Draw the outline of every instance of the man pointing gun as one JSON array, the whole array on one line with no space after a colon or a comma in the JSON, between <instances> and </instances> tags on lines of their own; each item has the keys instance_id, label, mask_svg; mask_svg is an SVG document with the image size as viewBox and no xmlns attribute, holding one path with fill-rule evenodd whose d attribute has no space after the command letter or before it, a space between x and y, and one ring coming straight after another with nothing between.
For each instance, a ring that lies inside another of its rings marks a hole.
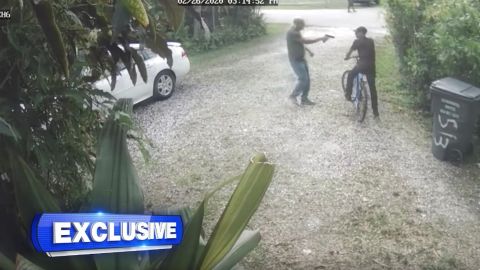
<instances>
[{"instance_id":1,"label":"man pointing gun","mask_svg":"<svg viewBox=\"0 0 480 270\"><path fill-rule=\"evenodd\" d=\"M302 37L301 32L305 28L305 23L303 19L297 18L294 19L292 28L287 33L287 45L289 60L292 67L298 78L298 81L293 92L292 93L289 98L294 104L298 105L297 97L301 95L301 105L312 105L316 104L308 99L308 95L310 88L310 81L308 65L305 59L305 53L306 49L304 45L316 43L320 41L326 42L331 36L327 35L314 39L306 39ZM312 52L308 50L311 56L313 56Z\"/></svg>"}]
</instances>

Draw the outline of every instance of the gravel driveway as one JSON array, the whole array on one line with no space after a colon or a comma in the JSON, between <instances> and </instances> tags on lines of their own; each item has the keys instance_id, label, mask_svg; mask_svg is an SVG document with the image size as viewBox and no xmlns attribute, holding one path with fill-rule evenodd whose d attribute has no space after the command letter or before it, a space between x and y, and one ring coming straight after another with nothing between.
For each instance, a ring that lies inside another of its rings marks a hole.
<instances>
[{"instance_id":1,"label":"gravel driveway","mask_svg":"<svg viewBox=\"0 0 480 270\"><path fill-rule=\"evenodd\" d=\"M340 82L341 73L353 63L343 61L343 57L354 36L349 30L308 28L309 34L333 33L337 38L326 43L310 45L316 56L309 60L312 85L310 98L319 104L312 107L297 107L288 103L287 98L295 83L295 77L288 63L283 35L232 54L209 61L207 65L194 67L189 76L168 101L140 105L135 111L135 117L146 135L154 142L153 160L145 165L136 153L135 157L148 201L155 207L169 205L196 205L204 195L221 181L238 174L246 167L249 157L256 151L266 152L269 159L277 165L273 181L262 204L249 225L262 233L262 242L241 264L248 269L478 269L480 264L480 183L476 178L480 170L473 165L457 167L435 160L430 153L430 134L411 118L382 101L382 90L379 89L381 122L375 122L370 109L365 123L359 124L353 120L349 105L343 101ZM221 191L208 206L206 225L209 233L231 194L232 188Z\"/></svg>"}]
</instances>

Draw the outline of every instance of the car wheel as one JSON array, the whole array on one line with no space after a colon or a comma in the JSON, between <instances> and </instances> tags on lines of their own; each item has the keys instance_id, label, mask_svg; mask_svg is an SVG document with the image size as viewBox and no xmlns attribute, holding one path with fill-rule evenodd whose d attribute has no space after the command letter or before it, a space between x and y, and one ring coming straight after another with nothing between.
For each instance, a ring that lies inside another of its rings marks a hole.
<instances>
[{"instance_id":1,"label":"car wheel","mask_svg":"<svg viewBox=\"0 0 480 270\"><path fill-rule=\"evenodd\" d=\"M175 76L172 71L166 70L164 70L159 73L156 77L154 83L153 95L155 99L159 100L163 100L167 99L171 97L175 89Z\"/></svg>"}]
</instances>

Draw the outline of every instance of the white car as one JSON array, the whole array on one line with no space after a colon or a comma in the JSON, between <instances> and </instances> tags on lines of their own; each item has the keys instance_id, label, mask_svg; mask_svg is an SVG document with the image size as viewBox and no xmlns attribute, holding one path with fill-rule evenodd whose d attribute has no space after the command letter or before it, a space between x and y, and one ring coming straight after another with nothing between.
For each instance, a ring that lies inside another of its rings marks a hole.
<instances>
[{"instance_id":1,"label":"white car","mask_svg":"<svg viewBox=\"0 0 480 270\"><path fill-rule=\"evenodd\" d=\"M137 66L136 65L137 79L135 86L132 81L125 67L121 61L117 65L118 73L116 79L116 85L112 92L111 87L111 78L108 76L94 83L95 87L111 94L117 99L124 98L132 98L134 105L151 97L158 100L164 100L169 98L173 93L177 83L190 71L190 63L187 55L180 43L172 42L167 42L168 46L172 52L173 64L171 69L167 64L167 60L161 57L146 47L141 48L139 44L131 44L130 47L134 48L143 59L145 63L147 71L147 83L143 81Z\"/></svg>"}]
</instances>

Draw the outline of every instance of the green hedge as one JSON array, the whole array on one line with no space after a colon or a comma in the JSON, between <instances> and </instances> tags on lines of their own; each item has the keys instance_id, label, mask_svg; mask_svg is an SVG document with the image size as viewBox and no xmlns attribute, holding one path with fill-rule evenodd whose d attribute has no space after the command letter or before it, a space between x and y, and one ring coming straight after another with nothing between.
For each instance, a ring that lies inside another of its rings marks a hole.
<instances>
[{"instance_id":1,"label":"green hedge","mask_svg":"<svg viewBox=\"0 0 480 270\"><path fill-rule=\"evenodd\" d=\"M452 76L480 87L480 2L476 0L458 0L454 1L448 0L386 0L387 20L401 65L401 72L404 78L404 85L416 95L416 105L425 106L429 104L428 91L430 83L435 80L447 76Z\"/></svg>"}]
</instances>

